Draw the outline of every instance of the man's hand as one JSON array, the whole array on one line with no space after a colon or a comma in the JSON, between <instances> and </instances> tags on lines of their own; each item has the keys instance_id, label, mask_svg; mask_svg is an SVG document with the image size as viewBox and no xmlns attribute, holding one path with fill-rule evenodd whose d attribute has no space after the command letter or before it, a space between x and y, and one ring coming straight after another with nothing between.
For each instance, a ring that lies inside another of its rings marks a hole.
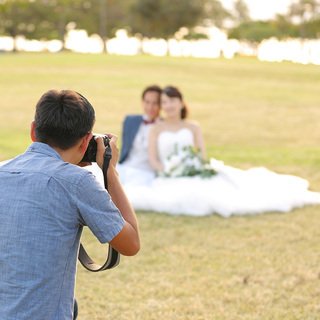
<instances>
[{"instance_id":1,"label":"man's hand","mask_svg":"<svg viewBox=\"0 0 320 320\"><path fill-rule=\"evenodd\" d=\"M109 138L109 142L110 144L112 157L109 165L116 167L119 155L119 149L117 145L118 138L116 135L109 133L105 133L105 135ZM97 151L96 160L98 165L101 169L103 168L105 148L106 150L106 148L104 144L103 138L99 136L95 137L95 139L97 145Z\"/></svg>"}]
</instances>

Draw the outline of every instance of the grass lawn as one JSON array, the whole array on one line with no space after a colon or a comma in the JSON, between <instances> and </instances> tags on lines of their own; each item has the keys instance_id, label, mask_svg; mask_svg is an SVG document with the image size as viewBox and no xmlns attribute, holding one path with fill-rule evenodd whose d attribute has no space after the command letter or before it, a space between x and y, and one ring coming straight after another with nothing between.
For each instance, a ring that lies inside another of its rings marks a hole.
<instances>
[{"instance_id":1,"label":"grass lawn","mask_svg":"<svg viewBox=\"0 0 320 320\"><path fill-rule=\"evenodd\" d=\"M34 113L35 105L42 93L52 88L76 90L86 96L96 109L97 119L94 132L113 132L121 136L122 120L127 113L140 113L140 93L145 86L156 83L162 86L173 84L182 90L192 118L201 124L206 143L207 154L233 166L244 168L263 166L280 173L294 174L309 180L311 190L320 191L320 104L320 66L285 63L268 63L249 58L221 59L204 59L140 56L131 57L62 53L58 54L0 54L0 160L4 160L23 152L30 143L29 129ZM319 207L304 207L283 215L276 212L253 216L239 216L226 219L215 215L199 218L142 212L138 212L142 244L141 252L135 257L122 257L121 263L116 269L99 273L90 273L78 265L76 296L79 303L79 320L152 320L271 319L320 319L320 302ZM86 229L82 240L91 255L102 262L107 248L99 245Z\"/></svg>"}]
</instances>

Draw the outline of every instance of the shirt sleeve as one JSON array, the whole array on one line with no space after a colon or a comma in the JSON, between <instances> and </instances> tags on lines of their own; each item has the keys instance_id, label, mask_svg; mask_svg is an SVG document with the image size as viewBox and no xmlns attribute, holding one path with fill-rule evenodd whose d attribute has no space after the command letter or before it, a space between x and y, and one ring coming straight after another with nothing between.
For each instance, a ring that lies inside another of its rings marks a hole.
<instances>
[{"instance_id":1,"label":"shirt sleeve","mask_svg":"<svg viewBox=\"0 0 320 320\"><path fill-rule=\"evenodd\" d=\"M80 224L88 226L89 228L101 243L109 243L122 229L125 222L118 209L115 205L106 189L105 190L91 172L86 172L77 186L76 195L76 203L79 213L79 220Z\"/></svg>"}]
</instances>

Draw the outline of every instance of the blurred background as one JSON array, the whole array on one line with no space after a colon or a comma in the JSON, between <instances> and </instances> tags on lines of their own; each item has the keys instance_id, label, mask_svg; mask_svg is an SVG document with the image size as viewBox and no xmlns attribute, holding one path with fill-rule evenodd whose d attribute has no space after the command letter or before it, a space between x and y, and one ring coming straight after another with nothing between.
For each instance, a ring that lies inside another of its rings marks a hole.
<instances>
[{"instance_id":1,"label":"blurred background","mask_svg":"<svg viewBox=\"0 0 320 320\"><path fill-rule=\"evenodd\" d=\"M320 65L320 0L199 0L39 0L0 0L0 52L18 51L49 52L71 51L89 53L103 53L127 55L149 54L159 56L185 56L215 58L219 57L232 58L237 55L246 56L255 56L264 61L291 61L306 64L310 63Z\"/></svg>"}]
</instances>

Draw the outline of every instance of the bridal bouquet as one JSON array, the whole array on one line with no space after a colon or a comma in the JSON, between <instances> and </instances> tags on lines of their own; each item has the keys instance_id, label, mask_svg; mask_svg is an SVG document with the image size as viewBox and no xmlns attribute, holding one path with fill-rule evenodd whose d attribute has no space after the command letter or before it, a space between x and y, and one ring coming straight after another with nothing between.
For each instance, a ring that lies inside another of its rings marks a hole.
<instances>
[{"instance_id":1,"label":"bridal bouquet","mask_svg":"<svg viewBox=\"0 0 320 320\"><path fill-rule=\"evenodd\" d=\"M203 159L199 153L199 151L194 148L190 146L185 147L181 150L178 150L177 146L175 146L175 151L169 156L165 162L164 167L164 171L162 174L163 177L177 177L200 176L203 178L207 178L212 176L218 172L214 169L215 165L212 161L217 161L213 159L210 162Z\"/></svg>"}]
</instances>

